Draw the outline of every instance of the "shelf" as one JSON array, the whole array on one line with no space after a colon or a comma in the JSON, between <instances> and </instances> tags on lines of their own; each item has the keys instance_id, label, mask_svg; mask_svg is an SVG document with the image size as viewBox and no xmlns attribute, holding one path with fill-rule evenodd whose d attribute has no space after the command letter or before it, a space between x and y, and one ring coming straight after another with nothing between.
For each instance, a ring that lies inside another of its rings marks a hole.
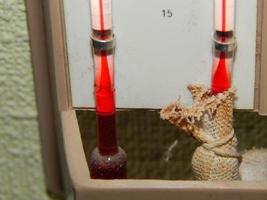
<instances>
[{"instance_id":1,"label":"shelf","mask_svg":"<svg viewBox=\"0 0 267 200\"><path fill-rule=\"evenodd\" d=\"M64 147L64 152L67 163L67 167L70 177L72 188L74 189L75 199L80 200L92 199L96 200L107 199L107 197L112 200L124 199L131 200L144 200L153 198L153 200L163 200L180 199L189 199L207 200L211 199L222 200L228 199L257 200L264 200L267 195L267 182L243 182L239 181L229 182L211 182L189 181L173 181L151 180L91 180L82 144L78 123L76 116L75 110L69 110L61 113L62 130Z\"/></svg>"}]
</instances>

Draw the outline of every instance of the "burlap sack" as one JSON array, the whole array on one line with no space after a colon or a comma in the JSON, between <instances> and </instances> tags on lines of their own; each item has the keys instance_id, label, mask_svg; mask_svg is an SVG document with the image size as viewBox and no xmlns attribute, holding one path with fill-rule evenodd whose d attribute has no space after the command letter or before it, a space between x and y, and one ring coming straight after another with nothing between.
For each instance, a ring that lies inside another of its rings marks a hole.
<instances>
[{"instance_id":1,"label":"burlap sack","mask_svg":"<svg viewBox=\"0 0 267 200\"><path fill-rule=\"evenodd\" d=\"M196 180L239 180L239 170L240 156L236 149L237 142L232 125L233 117L233 104L235 97L235 92L232 88L223 93L216 95L212 95L210 90L204 86L196 85L190 85L188 88L192 94L194 102L193 106L187 107L182 106L179 100L162 109L161 114L161 118L168 121L202 143L202 145L195 150L192 160L192 167Z\"/></svg>"}]
</instances>

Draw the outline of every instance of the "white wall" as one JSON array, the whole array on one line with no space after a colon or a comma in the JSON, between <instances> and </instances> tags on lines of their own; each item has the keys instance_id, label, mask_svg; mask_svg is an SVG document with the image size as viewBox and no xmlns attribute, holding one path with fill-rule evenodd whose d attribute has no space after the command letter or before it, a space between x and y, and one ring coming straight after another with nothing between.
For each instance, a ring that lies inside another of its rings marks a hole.
<instances>
[{"instance_id":1,"label":"white wall","mask_svg":"<svg viewBox=\"0 0 267 200\"><path fill-rule=\"evenodd\" d=\"M191 97L186 88L189 83L200 83L209 85L212 65L212 58L211 41L213 30L213 0L113 0L114 22L114 29L117 39L116 62L115 66L116 96L117 108L160 108L180 96L186 104L191 102ZM89 0L64 0L67 34L67 40L71 78L72 101L74 107L94 107L93 88L93 66L91 56L90 39L90 15ZM234 84L238 91L238 99L235 107L242 109L252 109L254 97L256 33L257 0L237 0L237 32L238 48L234 71ZM171 9L174 17L168 18L163 18L163 9Z\"/></svg>"}]
</instances>

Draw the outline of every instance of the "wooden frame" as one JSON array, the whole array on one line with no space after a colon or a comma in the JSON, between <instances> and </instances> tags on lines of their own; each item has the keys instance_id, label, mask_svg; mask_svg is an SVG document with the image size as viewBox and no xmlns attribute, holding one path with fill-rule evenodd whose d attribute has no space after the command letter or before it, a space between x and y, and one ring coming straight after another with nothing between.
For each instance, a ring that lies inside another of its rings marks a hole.
<instances>
[{"instance_id":1,"label":"wooden frame","mask_svg":"<svg viewBox=\"0 0 267 200\"><path fill-rule=\"evenodd\" d=\"M263 0L262 3L262 17L261 24L262 24L261 28L262 33L261 34L262 37L261 42L261 58L260 79L260 88L259 107L259 114L263 115L267 115L267 77L266 79L267 71L267 2Z\"/></svg>"},{"instance_id":2,"label":"wooden frame","mask_svg":"<svg viewBox=\"0 0 267 200\"><path fill-rule=\"evenodd\" d=\"M65 27L63 12L62 0L26 0L27 9L32 52L32 59L34 70L39 119L46 178L47 187L49 191L63 196L64 190L72 190L77 200L90 199L104 199L107 195L112 199L152 199L173 199L178 197L181 199L238 199L265 199L267 195L267 182L207 182L175 181L145 180L99 181L91 180L89 174L80 136L78 124L75 112L71 106L70 92L68 72L68 63L66 51L65 31ZM259 17L259 40L258 44L261 52L258 57L257 83L256 92L255 109L261 114L267 114L267 80L266 76L267 72L267 3L261 0L258 8L262 11Z\"/></svg>"},{"instance_id":3,"label":"wooden frame","mask_svg":"<svg viewBox=\"0 0 267 200\"><path fill-rule=\"evenodd\" d=\"M42 147L42 154L44 161L44 170L46 177L46 184L48 192L63 198L67 191L70 187L67 182L68 178L67 170L65 168L65 164L62 140L60 117L59 113L70 109L71 102L69 96L68 70L67 63L66 44L64 35L64 20L61 0L49 0L45 1L39 0L25 0L27 11L30 37L30 41L32 52L32 62L33 66L35 83L39 125Z\"/></svg>"},{"instance_id":4,"label":"wooden frame","mask_svg":"<svg viewBox=\"0 0 267 200\"><path fill-rule=\"evenodd\" d=\"M30 38L31 51L35 85L38 114L39 127L42 146L42 154L44 161L44 170L46 177L45 177L48 192L55 194L59 196L63 196L63 186L61 174L60 156L58 147L57 130L55 110L55 106L52 95L52 89L53 87L51 81L49 65L48 39L46 34L45 19L43 5L42 0L26 0L26 3L28 19Z\"/></svg>"}]
</instances>

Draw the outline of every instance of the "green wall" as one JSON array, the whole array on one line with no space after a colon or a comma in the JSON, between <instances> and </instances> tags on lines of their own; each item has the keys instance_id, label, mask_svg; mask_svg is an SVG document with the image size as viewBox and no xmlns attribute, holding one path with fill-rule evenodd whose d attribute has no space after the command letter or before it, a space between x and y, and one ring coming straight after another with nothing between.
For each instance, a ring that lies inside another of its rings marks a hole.
<instances>
[{"instance_id":1,"label":"green wall","mask_svg":"<svg viewBox=\"0 0 267 200\"><path fill-rule=\"evenodd\" d=\"M49 199L46 193L40 150L40 146L36 107L34 90L33 75L30 55L29 38L27 28L25 5L24 0L0 0L0 186L0 200L42 200Z\"/></svg>"}]
</instances>

